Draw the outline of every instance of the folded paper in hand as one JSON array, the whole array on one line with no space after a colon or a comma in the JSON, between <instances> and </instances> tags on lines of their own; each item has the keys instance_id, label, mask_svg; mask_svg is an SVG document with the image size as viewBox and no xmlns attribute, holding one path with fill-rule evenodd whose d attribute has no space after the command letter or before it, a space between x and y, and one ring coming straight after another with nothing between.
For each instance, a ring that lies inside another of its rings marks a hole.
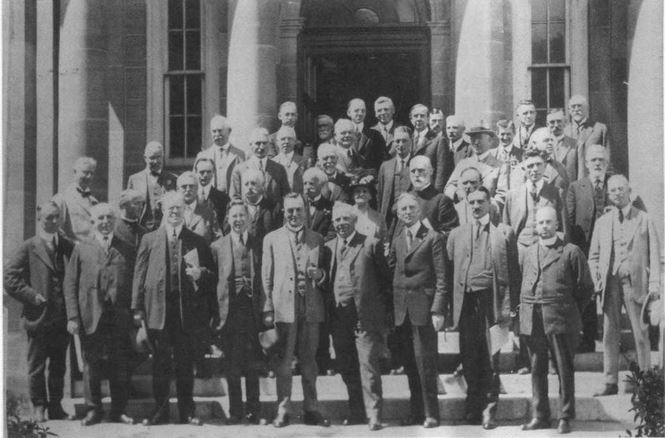
<instances>
[{"instance_id":1,"label":"folded paper in hand","mask_svg":"<svg viewBox=\"0 0 665 438\"><path fill-rule=\"evenodd\" d=\"M489 330L490 336L490 341L491 353L494 354L498 352L509 340L509 329L507 325L502 325L496 324L491 326Z\"/></svg>"},{"instance_id":2,"label":"folded paper in hand","mask_svg":"<svg viewBox=\"0 0 665 438\"><path fill-rule=\"evenodd\" d=\"M200 268L198 253L196 249L193 249L185 254L184 256L184 260L187 266L189 267L193 267ZM198 286L195 281L191 278L195 291L198 291Z\"/></svg>"}]
</instances>

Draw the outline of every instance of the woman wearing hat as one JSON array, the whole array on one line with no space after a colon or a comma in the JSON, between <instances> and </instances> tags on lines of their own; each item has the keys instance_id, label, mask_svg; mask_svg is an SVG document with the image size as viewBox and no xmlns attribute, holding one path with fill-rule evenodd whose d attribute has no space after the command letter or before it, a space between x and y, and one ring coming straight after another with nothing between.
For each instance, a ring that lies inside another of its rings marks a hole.
<instances>
[{"instance_id":1,"label":"woman wearing hat","mask_svg":"<svg viewBox=\"0 0 665 438\"><path fill-rule=\"evenodd\" d=\"M365 176L365 177L354 179L349 186L349 192L351 196L351 200L358 214L358 218L355 229L358 233L382 240L386 237L387 227L384 218L371 205L376 197L376 190L373 181L373 176Z\"/></svg>"}]
</instances>

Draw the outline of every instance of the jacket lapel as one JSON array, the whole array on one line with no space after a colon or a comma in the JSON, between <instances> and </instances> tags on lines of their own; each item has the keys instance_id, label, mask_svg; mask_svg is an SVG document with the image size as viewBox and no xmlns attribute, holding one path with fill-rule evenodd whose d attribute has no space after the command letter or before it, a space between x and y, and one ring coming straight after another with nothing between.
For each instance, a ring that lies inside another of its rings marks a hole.
<instances>
[{"instance_id":1,"label":"jacket lapel","mask_svg":"<svg viewBox=\"0 0 665 438\"><path fill-rule=\"evenodd\" d=\"M33 250L36 256L50 269L55 272L56 270L52 258L48 254L45 243L39 236L35 236L33 240Z\"/></svg>"},{"instance_id":2,"label":"jacket lapel","mask_svg":"<svg viewBox=\"0 0 665 438\"><path fill-rule=\"evenodd\" d=\"M561 257L563 250L563 243L558 239L554 247L549 248L543 258L543 262L541 266L541 270L543 270L550 265L555 262ZM546 250L541 246L539 249L541 251ZM535 243L536 245L540 245L540 243Z\"/></svg>"},{"instance_id":3,"label":"jacket lapel","mask_svg":"<svg viewBox=\"0 0 665 438\"><path fill-rule=\"evenodd\" d=\"M626 223L632 228L626 228L626 242L630 245L637 230L641 228L642 222L642 216L637 212L635 208L631 206L631 208L628 215L630 219L635 219Z\"/></svg>"},{"instance_id":4,"label":"jacket lapel","mask_svg":"<svg viewBox=\"0 0 665 438\"><path fill-rule=\"evenodd\" d=\"M428 232L428 228L421 223L420 227L418 231L414 237L412 242L410 251L408 252L407 257L408 257L416 251L423 242L425 237ZM406 234L406 231L403 232Z\"/></svg>"},{"instance_id":5,"label":"jacket lapel","mask_svg":"<svg viewBox=\"0 0 665 438\"><path fill-rule=\"evenodd\" d=\"M350 258L350 263L353 263L357 257L362 247L362 241L361 236L357 232L351 242L350 242L345 256Z\"/></svg>"}]
</instances>

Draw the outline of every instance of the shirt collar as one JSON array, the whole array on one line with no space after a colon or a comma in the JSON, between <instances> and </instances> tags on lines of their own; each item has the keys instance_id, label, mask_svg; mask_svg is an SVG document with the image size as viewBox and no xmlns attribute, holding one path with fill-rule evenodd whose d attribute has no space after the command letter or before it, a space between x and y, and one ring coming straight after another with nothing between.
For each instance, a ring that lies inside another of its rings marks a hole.
<instances>
[{"instance_id":1,"label":"shirt collar","mask_svg":"<svg viewBox=\"0 0 665 438\"><path fill-rule=\"evenodd\" d=\"M54 238L55 238L57 245L57 233L48 233L43 230L40 230L39 233L40 238L48 242L53 242Z\"/></svg>"},{"instance_id":2,"label":"shirt collar","mask_svg":"<svg viewBox=\"0 0 665 438\"><path fill-rule=\"evenodd\" d=\"M394 120L390 120L387 124L382 124L384 123L379 122L379 124L384 130L389 131L391 130L394 123Z\"/></svg>"},{"instance_id":3,"label":"shirt collar","mask_svg":"<svg viewBox=\"0 0 665 438\"><path fill-rule=\"evenodd\" d=\"M207 199L208 195L210 190L211 184L209 184L205 186L200 186L200 191L202 195L202 199Z\"/></svg>"},{"instance_id":4,"label":"shirt collar","mask_svg":"<svg viewBox=\"0 0 665 438\"><path fill-rule=\"evenodd\" d=\"M576 123L578 127L582 127L586 125L588 120L588 117L585 118L581 121L578 123L576 121Z\"/></svg>"},{"instance_id":5,"label":"shirt collar","mask_svg":"<svg viewBox=\"0 0 665 438\"><path fill-rule=\"evenodd\" d=\"M228 142L223 145L219 147L220 150L226 152L228 152L230 147L230 143Z\"/></svg>"},{"instance_id":6,"label":"shirt collar","mask_svg":"<svg viewBox=\"0 0 665 438\"><path fill-rule=\"evenodd\" d=\"M356 231L355 230L345 239L343 239L338 236L339 239L343 241L345 240L347 245L350 243L355 236L356 235Z\"/></svg>"},{"instance_id":7,"label":"shirt collar","mask_svg":"<svg viewBox=\"0 0 665 438\"><path fill-rule=\"evenodd\" d=\"M283 158L284 156L284 161L288 163L292 162L294 154L294 151L290 151L292 152L286 154L282 154Z\"/></svg>"},{"instance_id":8,"label":"shirt collar","mask_svg":"<svg viewBox=\"0 0 665 438\"><path fill-rule=\"evenodd\" d=\"M479 155L476 155L477 160L480 161L484 160L485 159L489 156L491 150L488 149L488 150L483 153Z\"/></svg>"},{"instance_id":9,"label":"shirt collar","mask_svg":"<svg viewBox=\"0 0 665 438\"><path fill-rule=\"evenodd\" d=\"M463 136L456 140L458 141L453 142L453 149L454 151L458 149L461 145L464 140Z\"/></svg>"},{"instance_id":10,"label":"shirt collar","mask_svg":"<svg viewBox=\"0 0 665 438\"><path fill-rule=\"evenodd\" d=\"M482 226L485 226L489 223L490 219L489 213L488 213L479 219L477 219L478 222L479 221ZM475 222L476 220L475 218L474 220Z\"/></svg>"},{"instance_id":11,"label":"shirt collar","mask_svg":"<svg viewBox=\"0 0 665 438\"><path fill-rule=\"evenodd\" d=\"M625 207L620 210L623 212L624 218L627 218L629 214L632 207L631 203L629 202Z\"/></svg>"},{"instance_id":12,"label":"shirt collar","mask_svg":"<svg viewBox=\"0 0 665 438\"><path fill-rule=\"evenodd\" d=\"M362 132L364 128L364 122L363 122L356 124L354 123L355 126L357 131L360 132Z\"/></svg>"},{"instance_id":13,"label":"shirt collar","mask_svg":"<svg viewBox=\"0 0 665 438\"><path fill-rule=\"evenodd\" d=\"M566 135L562 134L559 136L553 136L555 143L556 144L561 143Z\"/></svg>"},{"instance_id":14,"label":"shirt collar","mask_svg":"<svg viewBox=\"0 0 665 438\"><path fill-rule=\"evenodd\" d=\"M425 190L429 187L430 187L431 183L427 183L425 186L418 190L415 191L417 192L421 192Z\"/></svg>"},{"instance_id":15,"label":"shirt collar","mask_svg":"<svg viewBox=\"0 0 665 438\"><path fill-rule=\"evenodd\" d=\"M262 195L253 203L251 202L245 198L244 197L244 202L250 207L256 207L259 205L263 198L263 195Z\"/></svg>"},{"instance_id":16,"label":"shirt collar","mask_svg":"<svg viewBox=\"0 0 665 438\"><path fill-rule=\"evenodd\" d=\"M541 191L544 184L544 179L541 178L535 185L536 191L538 194ZM528 187L529 191L531 191L533 187L533 183L530 181L528 181Z\"/></svg>"},{"instance_id":17,"label":"shirt collar","mask_svg":"<svg viewBox=\"0 0 665 438\"><path fill-rule=\"evenodd\" d=\"M407 227L407 230L411 231L413 237L415 237L417 234L423 222L419 221L409 227Z\"/></svg>"},{"instance_id":18,"label":"shirt collar","mask_svg":"<svg viewBox=\"0 0 665 438\"><path fill-rule=\"evenodd\" d=\"M539 241L542 247L549 247L553 246L556 242L558 238L559 237L555 234L553 237L546 239L544 239L540 238Z\"/></svg>"},{"instance_id":19,"label":"shirt collar","mask_svg":"<svg viewBox=\"0 0 665 438\"><path fill-rule=\"evenodd\" d=\"M95 232L94 234L95 238L99 242L104 245L110 244L113 238L113 232L112 232L105 236L99 232Z\"/></svg>"},{"instance_id":20,"label":"shirt collar","mask_svg":"<svg viewBox=\"0 0 665 438\"><path fill-rule=\"evenodd\" d=\"M308 199L308 201L310 204L318 202L322 197L322 195L320 194L313 199Z\"/></svg>"},{"instance_id":21,"label":"shirt collar","mask_svg":"<svg viewBox=\"0 0 665 438\"><path fill-rule=\"evenodd\" d=\"M248 239L248 231L245 231L241 234L231 230L231 237L233 241L235 244L239 244L239 238L242 234L243 241L246 246Z\"/></svg>"},{"instance_id":22,"label":"shirt collar","mask_svg":"<svg viewBox=\"0 0 665 438\"><path fill-rule=\"evenodd\" d=\"M304 230L304 225L303 225L296 229L293 228L287 224L286 227L291 233L296 234Z\"/></svg>"},{"instance_id":23,"label":"shirt collar","mask_svg":"<svg viewBox=\"0 0 665 438\"><path fill-rule=\"evenodd\" d=\"M184 221L177 226L175 228L169 224L165 222L165 227L167 234L168 239L172 239L174 229L175 229L175 234L178 238L180 236L182 229L184 225Z\"/></svg>"}]
</instances>

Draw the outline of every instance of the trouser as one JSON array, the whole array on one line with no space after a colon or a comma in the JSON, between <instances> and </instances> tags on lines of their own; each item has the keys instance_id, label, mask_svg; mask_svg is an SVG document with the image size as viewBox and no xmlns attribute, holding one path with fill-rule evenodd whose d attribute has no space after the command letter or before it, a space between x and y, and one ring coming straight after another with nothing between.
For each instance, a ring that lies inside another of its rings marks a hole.
<instances>
[{"instance_id":1,"label":"trouser","mask_svg":"<svg viewBox=\"0 0 665 438\"><path fill-rule=\"evenodd\" d=\"M304 314L296 317L293 323L275 323L279 339L284 340L283 350L272 358L276 379L278 407L278 415L288 414L291 410L292 374L291 364L297 347L297 353L300 363L301 380L303 389L303 407L305 411L314 411L318 409L316 386L316 381L318 370L315 358L319 336L319 322L307 322Z\"/></svg>"},{"instance_id":2,"label":"trouser","mask_svg":"<svg viewBox=\"0 0 665 438\"><path fill-rule=\"evenodd\" d=\"M70 337L64 325L47 327L28 333L28 346L27 359L29 382L29 395L34 406L44 406L48 404L59 404L63 398L64 378L66 370L66 353ZM45 374L48 361L48 380Z\"/></svg>"},{"instance_id":3,"label":"trouser","mask_svg":"<svg viewBox=\"0 0 665 438\"><path fill-rule=\"evenodd\" d=\"M439 420L437 389L437 369L436 365L437 355L437 334L431 323L421 326L412 325L407 314L402 325L395 329L400 332L397 336L402 342L401 348L410 391L410 406L412 418L418 422L423 422L425 416Z\"/></svg>"},{"instance_id":4,"label":"trouser","mask_svg":"<svg viewBox=\"0 0 665 438\"><path fill-rule=\"evenodd\" d=\"M596 301L594 297L583 310L581 314L582 322L582 337L580 343L580 347L582 348L595 350L595 341L598 335L598 317L596 307Z\"/></svg>"},{"instance_id":5,"label":"trouser","mask_svg":"<svg viewBox=\"0 0 665 438\"><path fill-rule=\"evenodd\" d=\"M101 411L102 406L101 382L104 377L104 371L108 369L108 376L111 395L111 415L119 415L125 413L130 383L129 362L131 351L128 328L130 323L128 314L121 315L109 308L103 311L95 332L81 337L82 352L84 361L83 373L84 391L86 406L90 410ZM120 321L120 318L128 318L124 321Z\"/></svg>"},{"instance_id":6,"label":"trouser","mask_svg":"<svg viewBox=\"0 0 665 438\"><path fill-rule=\"evenodd\" d=\"M348 306L335 308L331 323L334 347L339 358L338 369L347 387L349 398L349 413L351 418L359 418L365 420L366 416L376 421L380 421L382 405L382 387L379 362L380 354L382 350L383 337L380 332L372 331L356 331L357 320L358 320L355 306L352 301Z\"/></svg>"},{"instance_id":7,"label":"trouser","mask_svg":"<svg viewBox=\"0 0 665 438\"><path fill-rule=\"evenodd\" d=\"M466 292L463 299L459 322L459 342L464 374L468 386L465 409L466 414L475 417L480 417L481 413L492 418L496 415L500 386L499 375L497 371L498 355L492 355L490 349L488 315L492 305L492 290L486 290L482 291Z\"/></svg>"},{"instance_id":8,"label":"trouser","mask_svg":"<svg viewBox=\"0 0 665 438\"><path fill-rule=\"evenodd\" d=\"M316 353L316 361L318 369L324 371L332 368L332 361L330 353L330 339L331 331L330 322L327 317L321 324L320 322L318 346Z\"/></svg>"},{"instance_id":9,"label":"trouser","mask_svg":"<svg viewBox=\"0 0 665 438\"><path fill-rule=\"evenodd\" d=\"M545 421L549 420L551 416L548 393L548 352L552 354L558 370L560 403L559 412L559 419L575 419L574 374L574 356L577 334L545 334L542 315L542 306L536 303L533 307L533 315L531 335L527 337L529 352L531 359L532 392L533 402L533 418Z\"/></svg>"},{"instance_id":10,"label":"trouser","mask_svg":"<svg viewBox=\"0 0 665 438\"><path fill-rule=\"evenodd\" d=\"M632 299L633 291L630 277L619 278L615 276L610 276L605 290L604 301L603 343L604 347L603 355L605 380L607 384L618 384L619 351L621 324L621 305L625 307L629 318L634 338L638 364L641 370L647 370L650 366L650 343L647 329L642 329L640 323L641 305Z\"/></svg>"}]
</instances>

